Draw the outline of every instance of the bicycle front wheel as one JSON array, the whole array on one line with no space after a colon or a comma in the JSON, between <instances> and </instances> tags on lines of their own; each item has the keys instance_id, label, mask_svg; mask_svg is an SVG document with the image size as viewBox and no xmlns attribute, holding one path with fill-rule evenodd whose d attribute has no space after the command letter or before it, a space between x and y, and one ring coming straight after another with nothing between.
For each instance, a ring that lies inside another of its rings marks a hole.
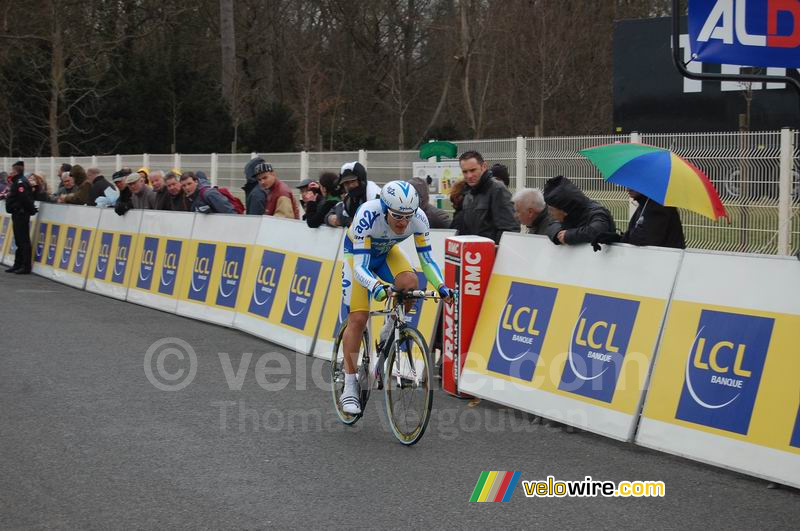
<instances>
[{"instance_id":1,"label":"bicycle front wheel","mask_svg":"<svg viewBox=\"0 0 800 531\"><path fill-rule=\"evenodd\" d=\"M389 423L396 438L404 445L412 445L418 442L424 433L430 419L433 399L433 379L428 346L417 330L412 328L404 328L400 333L400 340L395 342L388 356L384 378L386 406Z\"/></svg>"}]
</instances>

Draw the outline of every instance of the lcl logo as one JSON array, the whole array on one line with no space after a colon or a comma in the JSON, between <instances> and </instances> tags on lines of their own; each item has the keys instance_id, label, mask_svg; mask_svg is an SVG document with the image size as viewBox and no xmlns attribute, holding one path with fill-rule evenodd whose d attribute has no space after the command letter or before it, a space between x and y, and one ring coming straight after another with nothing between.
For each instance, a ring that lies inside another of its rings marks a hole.
<instances>
[{"instance_id":1,"label":"lcl logo","mask_svg":"<svg viewBox=\"0 0 800 531\"><path fill-rule=\"evenodd\" d=\"M675 418L742 434L747 433L773 331L774 319L765 317L708 310L703 310L689 351L686 355L684 384Z\"/></svg>"},{"instance_id":2,"label":"lcl logo","mask_svg":"<svg viewBox=\"0 0 800 531\"><path fill-rule=\"evenodd\" d=\"M245 260L246 248L239 246L227 246L221 272L221 277L218 290L217 301L217 305L223 306L231 308L235 307L236 303L243 265Z\"/></svg>"},{"instance_id":3,"label":"lcl logo","mask_svg":"<svg viewBox=\"0 0 800 531\"><path fill-rule=\"evenodd\" d=\"M261 261L259 267L248 310L251 313L265 318L269 317L273 304L278 285L280 280L285 258L285 254L265 249L262 253Z\"/></svg>"}]
</instances>

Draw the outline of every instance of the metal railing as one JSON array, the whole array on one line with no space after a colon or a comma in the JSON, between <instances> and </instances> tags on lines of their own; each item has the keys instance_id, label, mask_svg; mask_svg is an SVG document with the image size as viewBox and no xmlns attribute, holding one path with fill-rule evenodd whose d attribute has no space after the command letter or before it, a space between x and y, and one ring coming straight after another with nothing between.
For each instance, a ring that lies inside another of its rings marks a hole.
<instances>
[{"instance_id":1,"label":"metal railing","mask_svg":"<svg viewBox=\"0 0 800 531\"><path fill-rule=\"evenodd\" d=\"M558 175L568 176L590 197L606 206L612 213L619 229L625 230L633 207L623 187L606 182L594 166L578 152L582 149L617 142L639 142L670 149L705 172L717 190L729 214L729 220L710 221L696 213L680 210L688 247L715 250L779 254L796 254L800 248L800 132L785 129L781 131L702 133L606 135L570 137L525 138L455 141L460 153L469 150L479 151L490 164L501 163L508 165L512 188L542 187L548 178ZM338 172L343 163L358 160L368 168L369 178L380 184L396 179L407 179L413 175L413 163L420 161L417 151L360 151L324 152L225 154L146 154L25 159L26 167L45 174L52 188L56 186L58 167L64 162L99 168L106 176L123 167L168 170L172 168L205 172L215 184L228 187L232 192L241 196L244 183L243 167L252 157L261 156L271 163L281 178L293 187L303 178L314 178L324 171ZM2 167L8 170L13 160L5 156ZM783 150L788 158L782 165Z\"/></svg>"}]
</instances>

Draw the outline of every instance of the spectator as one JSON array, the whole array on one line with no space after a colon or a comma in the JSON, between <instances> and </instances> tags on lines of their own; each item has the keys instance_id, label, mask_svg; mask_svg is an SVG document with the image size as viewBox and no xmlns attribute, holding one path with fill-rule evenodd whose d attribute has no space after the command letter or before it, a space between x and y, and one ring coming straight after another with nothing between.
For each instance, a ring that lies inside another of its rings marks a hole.
<instances>
[{"instance_id":1,"label":"spectator","mask_svg":"<svg viewBox=\"0 0 800 531\"><path fill-rule=\"evenodd\" d=\"M267 193L268 197L264 213L262 214L266 215L280 217L291 219L300 219L298 203L291 190L286 184L279 179L271 164L264 163L256 166L257 178L260 185Z\"/></svg>"},{"instance_id":2,"label":"spectator","mask_svg":"<svg viewBox=\"0 0 800 531\"><path fill-rule=\"evenodd\" d=\"M306 220L306 214L308 206L308 203L313 203L322 199L321 191L319 183L310 179L303 179L296 188L299 190L300 197L299 202L303 212L301 219Z\"/></svg>"},{"instance_id":3,"label":"spectator","mask_svg":"<svg viewBox=\"0 0 800 531\"><path fill-rule=\"evenodd\" d=\"M260 165L272 166L267 164L263 158L257 157L249 161L246 165L244 170L246 182L242 188L245 192L245 200L246 206L245 213L249 215L263 215L266 210L267 198L268 191L260 186L258 182L257 176L264 168Z\"/></svg>"},{"instance_id":4,"label":"spectator","mask_svg":"<svg viewBox=\"0 0 800 531\"><path fill-rule=\"evenodd\" d=\"M335 173L327 172L320 175L319 180L319 190L317 201L306 201L306 221L309 227L316 228L326 223L329 213L335 208L336 204L340 202L340 198L337 192L336 184L338 177Z\"/></svg>"},{"instance_id":5,"label":"spectator","mask_svg":"<svg viewBox=\"0 0 800 531\"><path fill-rule=\"evenodd\" d=\"M35 172L28 175L28 181L31 187L32 196L34 201L47 202L53 201L51 197L48 193L48 186L43 176Z\"/></svg>"},{"instance_id":6,"label":"spectator","mask_svg":"<svg viewBox=\"0 0 800 531\"><path fill-rule=\"evenodd\" d=\"M408 181L417 191L419 198L419 208L426 214L431 229L450 228L451 220L448 214L442 210L430 204L430 200L428 184L425 180L417 177L413 177Z\"/></svg>"},{"instance_id":7,"label":"spectator","mask_svg":"<svg viewBox=\"0 0 800 531\"><path fill-rule=\"evenodd\" d=\"M110 188L113 188L112 184L103 176L98 168L94 167L86 170L87 178L91 185L90 194L86 205L93 206L97 206L97 199L106 195L106 191Z\"/></svg>"},{"instance_id":8,"label":"spectator","mask_svg":"<svg viewBox=\"0 0 800 531\"><path fill-rule=\"evenodd\" d=\"M340 221L343 226L349 226L350 220L357 210L360 205L369 200L375 199L380 196L380 188L375 182L367 180L367 172L365 167L360 163L356 161L345 164L341 167L338 184L346 194L343 200L343 206L341 212Z\"/></svg>"},{"instance_id":9,"label":"spectator","mask_svg":"<svg viewBox=\"0 0 800 531\"><path fill-rule=\"evenodd\" d=\"M152 189L155 194L155 209L160 210L166 210L164 206L168 200L168 192L165 185L164 174L161 170L151 172L150 178Z\"/></svg>"},{"instance_id":10,"label":"spectator","mask_svg":"<svg viewBox=\"0 0 800 531\"><path fill-rule=\"evenodd\" d=\"M60 203L83 205L87 204L90 198L92 184L88 181L87 174L81 165L75 164L70 171L70 176L74 179L76 190L75 192L68 194L59 196L58 201Z\"/></svg>"},{"instance_id":11,"label":"spectator","mask_svg":"<svg viewBox=\"0 0 800 531\"><path fill-rule=\"evenodd\" d=\"M499 163L492 166L491 171L493 178L503 183L507 189L510 187L510 177L508 167Z\"/></svg>"},{"instance_id":12,"label":"spectator","mask_svg":"<svg viewBox=\"0 0 800 531\"><path fill-rule=\"evenodd\" d=\"M144 174L140 171L130 174L126 179L126 183L131 192L131 198L133 209L155 209L156 199L156 194L146 183L146 174Z\"/></svg>"},{"instance_id":13,"label":"spectator","mask_svg":"<svg viewBox=\"0 0 800 531\"><path fill-rule=\"evenodd\" d=\"M232 214L236 212L228 199L218 190L210 186L205 180L201 181L193 172L186 172L181 175L180 181L188 204L191 211L203 213L228 213Z\"/></svg>"},{"instance_id":14,"label":"spectator","mask_svg":"<svg viewBox=\"0 0 800 531\"><path fill-rule=\"evenodd\" d=\"M620 242L640 246L654 246L684 249L686 245L682 225L677 208L664 206L652 200L643 194L629 188L628 193L631 198L639 204L631 218L627 230L621 234L614 232L605 232L597 235L592 243L595 250L600 250L599 243L607 243Z\"/></svg>"},{"instance_id":15,"label":"spectator","mask_svg":"<svg viewBox=\"0 0 800 531\"><path fill-rule=\"evenodd\" d=\"M592 243L597 235L604 232L615 232L615 224L609 211L597 202L591 200L568 179L562 176L558 176L547 180L544 189L544 197L549 209L551 221L547 229L547 236L556 244L564 244L571 245L583 243Z\"/></svg>"},{"instance_id":16,"label":"spectator","mask_svg":"<svg viewBox=\"0 0 800 531\"><path fill-rule=\"evenodd\" d=\"M542 192L538 189L525 188L518 191L512 197L516 216L524 228L522 232L532 234L547 235L547 230L550 220L547 207Z\"/></svg>"},{"instance_id":17,"label":"spectator","mask_svg":"<svg viewBox=\"0 0 800 531\"><path fill-rule=\"evenodd\" d=\"M60 182L56 193L52 195L52 200L57 202L60 196L70 194L76 192L75 183L73 178L67 170L60 175Z\"/></svg>"},{"instance_id":18,"label":"spectator","mask_svg":"<svg viewBox=\"0 0 800 531\"><path fill-rule=\"evenodd\" d=\"M8 192L9 181L8 180L8 173L4 171L0 171L0 199L5 198Z\"/></svg>"},{"instance_id":19,"label":"spectator","mask_svg":"<svg viewBox=\"0 0 800 531\"><path fill-rule=\"evenodd\" d=\"M180 180L181 174L175 170L168 172L165 178L165 187L167 191L167 199L159 209L164 210L188 212L190 209L181 185Z\"/></svg>"},{"instance_id":20,"label":"spectator","mask_svg":"<svg viewBox=\"0 0 800 531\"><path fill-rule=\"evenodd\" d=\"M489 238L499 243L502 232L506 231L513 232L519 232L519 225L514 218L514 214L510 191L500 181L493 179L488 167L481 154L476 151L468 151L459 156L459 162L464 179L468 188L464 195L463 208L463 217L458 235L477 235Z\"/></svg>"},{"instance_id":21,"label":"spectator","mask_svg":"<svg viewBox=\"0 0 800 531\"><path fill-rule=\"evenodd\" d=\"M123 168L113 174L112 178L119 191L119 196L115 203L114 208L116 213L121 216L125 214L129 210L133 208L132 197L132 191L127 185L127 179L132 173L131 168Z\"/></svg>"},{"instance_id":22,"label":"spectator","mask_svg":"<svg viewBox=\"0 0 800 531\"><path fill-rule=\"evenodd\" d=\"M463 202L466 185L465 181L463 179L454 183L451 188L449 198L454 210L454 213L450 228L460 232L463 222Z\"/></svg>"},{"instance_id":23,"label":"spectator","mask_svg":"<svg viewBox=\"0 0 800 531\"><path fill-rule=\"evenodd\" d=\"M138 173L142 176L144 185L148 186L149 188L151 185L149 175L149 169L146 167L142 167L137 170L137 174Z\"/></svg>"},{"instance_id":24,"label":"spectator","mask_svg":"<svg viewBox=\"0 0 800 531\"><path fill-rule=\"evenodd\" d=\"M53 197L55 202L59 196L68 194L69 193L73 193L73 191L68 192L64 183L64 175L70 173L72 169L72 165L68 163L62 163L60 167L58 175L60 180L59 185L56 192Z\"/></svg>"}]
</instances>

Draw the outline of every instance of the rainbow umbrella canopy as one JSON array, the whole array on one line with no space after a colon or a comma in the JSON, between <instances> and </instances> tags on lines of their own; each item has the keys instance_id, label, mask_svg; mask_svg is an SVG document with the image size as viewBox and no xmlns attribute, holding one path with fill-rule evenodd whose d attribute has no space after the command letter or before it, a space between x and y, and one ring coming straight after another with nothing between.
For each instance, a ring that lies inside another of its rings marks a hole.
<instances>
[{"instance_id":1,"label":"rainbow umbrella canopy","mask_svg":"<svg viewBox=\"0 0 800 531\"><path fill-rule=\"evenodd\" d=\"M668 149L641 144L611 144L579 151L595 165L607 181L636 190L662 205L682 208L696 212L713 220L728 216L719 196L706 175L700 170Z\"/></svg>"}]
</instances>

